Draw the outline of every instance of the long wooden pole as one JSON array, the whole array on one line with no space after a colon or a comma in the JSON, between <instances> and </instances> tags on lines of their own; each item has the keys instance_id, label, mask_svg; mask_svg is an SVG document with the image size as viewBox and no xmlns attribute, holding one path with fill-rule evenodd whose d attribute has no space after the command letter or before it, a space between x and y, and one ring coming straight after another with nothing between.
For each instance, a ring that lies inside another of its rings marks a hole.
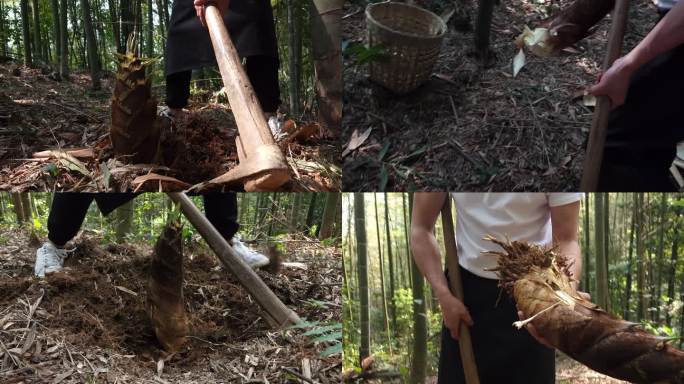
<instances>
[{"instance_id":1,"label":"long wooden pole","mask_svg":"<svg viewBox=\"0 0 684 384\"><path fill-rule=\"evenodd\" d=\"M276 144L269 128L258 100L241 62L239 55L229 36L220 12L215 5L207 5L205 9L205 18L208 29L228 100L235 118L240 136L237 140L237 147L240 164L229 172L212 180L212 184L242 180L247 191L274 190L289 180L289 169L281 150Z\"/></svg>"},{"instance_id":2,"label":"long wooden pole","mask_svg":"<svg viewBox=\"0 0 684 384\"><path fill-rule=\"evenodd\" d=\"M592 192L597 190L607 132L607 127L610 111L612 106L609 97L599 95L593 117L592 126L589 135L588 144L584 162L582 179L580 186L580 190L586 192ZM607 51L602 66L602 71L607 71L613 63L621 54L628 14L629 0L617 0L612 15L612 21L611 28L608 39Z\"/></svg>"},{"instance_id":3,"label":"long wooden pole","mask_svg":"<svg viewBox=\"0 0 684 384\"><path fill-rule=\"evenodd\" d=\"M229 244L184 193L175 192L167 194L173 201L179 204L183 213L190 222L194 226L223 264L238 280L243 285L265 312L265 317L271 326L278 328L301 323L301 320L296 313L286 306L282 302L268 287L261 279L245 262L241 257L237 255Z\"/></svg>"},{"instance_id":4,"label":"long wooden pole","mask_svg":"<svg viewBox=\"0 0 684 384\"><path fill-rule=\"evenodd\" d=\"M446 253L446 264L448 272L451 293L457 298L463 302L464 295L455 239L455 233L451 210L450 196L448 194L441 212L441 217ZM469 328L464 322L460 322L460 327L459 348L464 370L465 380L467 384L479 384L479 378Z\"/></svg>"}]
</instances>

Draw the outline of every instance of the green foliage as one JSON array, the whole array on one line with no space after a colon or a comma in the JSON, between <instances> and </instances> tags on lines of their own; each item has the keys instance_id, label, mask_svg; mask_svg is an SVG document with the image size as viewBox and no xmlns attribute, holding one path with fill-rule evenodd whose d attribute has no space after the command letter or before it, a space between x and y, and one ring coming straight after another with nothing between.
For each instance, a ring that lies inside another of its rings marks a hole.
<instances>
[{"instance_id":1,"label":"green foliage","mask_svg":"<svg viewBox=\"0 0 684 384\"><path fill-rule=\"evenodd\" d=\"M351 57L356 65L361 65L373 62L381 61L386 59L388 55L384 46L380 45L368 47L361 43L357 42L352 42L347 45L343 52L347 56Z\"/></svg>"},{"instance_id":2,"label":"green foliage","mask_svg":"<svg viewBox=\"0 0 684 384\"><path fill-rule=\"evenodd\" d=\"M317 344L321 343L330 344L320 353L321 357L329 357L338 354L342 352L342 342L343 336L341 323L325 323L304 321L304 322L286 328L287 330L298 329L302 329L307 330L301 334L309 339L308 344Z\"/></svg>"}]
</instances>

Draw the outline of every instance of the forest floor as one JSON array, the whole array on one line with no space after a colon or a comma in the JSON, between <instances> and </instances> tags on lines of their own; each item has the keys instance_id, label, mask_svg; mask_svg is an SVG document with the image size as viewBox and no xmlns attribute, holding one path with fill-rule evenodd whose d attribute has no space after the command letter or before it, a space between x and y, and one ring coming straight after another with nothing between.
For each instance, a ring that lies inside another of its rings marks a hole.
<instances>
[{"instance_id":1,"label":"forest floor","mask_svg":"<svg viewBox=\"0 0 684 384\"><path fill-rule=\"evenodd\" d=\"M164 356L157 343L145 311L146 284L152 246L144 244L105 244L100 235L90 232L81 235L74 240L75 251L66 261L67 271L53 274L41 281L33 276L33 266L38 240L17 227L0 229L0 378L1 383L35 383L39 382L66 383L204 383L213 382L236 383L303 383L284 369L301 373L306 360L310 363L312 382L339 383L341 366L339 355L323 358L320 353L327 345L312 345L300 330L275 331L267 325L258 306L232 276L218 265L215 257L195 242L185 250L185 301L192 335L184 347L174 355ZM284 268L276 274L258 270L259 275L283 302L308 321L319 321L323 324L340 323L341 289L341 256L335 248L316 242L286 242L288 261L305 263L306 269Z\"/></svg>"},{"instance_id":2,"label":"forest floor","mask_svg":"<svg viewBox=\"0 0 684 384\"><path fill-rule=\"evenodd\" d=\"M49 71L42 69L31 69L10 62L0 64L0 189L8 191L158 191L183 190L224 173L238 163L235 142L237 128L231 111L220 95L208 92L193 94L187 114L173 135L162 133L162 149L173 148L174 161L171 166L135 165L126 164L114 157L109 139L110 103L114 78L109 74L103 78L101 91L90 90L90 76L83 73L72 73L70 81L56 81ZM320 138L318 124L313 121L286 122L285 127L293 133L279 143L291 169L292 179L280 189L289 191L318 191L339 190L341 179L337 140ZM59 151L50 152L40 159L33 157L37 151L88 149L83 156L66 157ZM152 173L163 177L144 176ZM213 191L223 187L214 186ZM174 177L176 181L164 177Z\"/></svg>"},{"instance_id":3,"label":"forest floor","mask_svg":"<svg viewBox=\"0 0 684 384\"><path fill-rule=\"evenodd\" d=\"M541 58L526 52L526 64L515 79L512 74L512 60L517 51L514 41L526 24L532 28L547 16L551 4L567 5L571 0L552 1L548 0L534 1L502 2L495 7L491 35L491 47L496 57L490 68L482 69L472 52L473 31L460 32L450 24L431 81L406 96L396 96L368 79L368 65L358 65L346 54L344 61L344 92L343 139L348 143L354 131L360 136L371 127L370 136L354 150L343 153L343 189L349 191L395 190L530 191L551 191L578 190L586 139L594 111L582 103L581 92L596 81L605 52L610 16L602 21L594 34L580 42L573 52L563 52L559 57ZM624 50L631 49L655 24L657 13L650 1L642 0L631 5ZM365 43L365 2L347 1L343 23L343 44ZM440 15L450 10L452 3L433 0L416 0L417 4Z\"/></svg>"}]
</instances>

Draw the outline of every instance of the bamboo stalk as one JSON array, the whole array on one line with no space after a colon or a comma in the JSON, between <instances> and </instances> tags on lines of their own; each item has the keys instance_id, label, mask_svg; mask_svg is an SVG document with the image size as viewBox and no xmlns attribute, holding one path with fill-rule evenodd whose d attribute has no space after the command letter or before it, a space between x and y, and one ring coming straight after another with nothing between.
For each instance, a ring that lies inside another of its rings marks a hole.
<instances>
[{"instance_id":1,"label":"bamboo stalk","mask_svg":"<svg viewBox=\"0 0 684 384\"><path fill-rule=\"evenodd\" d=\"M175 192L167 194L173 201L179 204L183 213L190 222L194 226L226 268L230 271L247 290L262 308L266 314L265 318L273 328L280 328L303 322L296 313L286 306L282 302L250 267L235 252L229 244L184 193Z\"/></svg>"},{"instance_id":2,"label":"bamboo stalk","mask_svg":"<svg viewBox=\"0 0 684 384\"><path fill-rule=\"evenodd\" d=\"M451 293L457 298L463 302L464 295L455 239L454 226L451 211L450 197L448 194L441 212L442 225L446 251L446 262L448 273ZM479 384L479 378L469 329L467 325L461 321L460 326L459 349L464 368L464 373L466 384Z\"/></svg>"},{"instance_id":3,"label":"bamboo stalk","mask_svg":"<svg viewBox=\"0 0 684 384\"><path fill-rule=\"evenodd\" d=\"M597 101L596 108L594 112L583 169L584 169L580 186L580 190L586 192L592 192L597 190L603 157L603 153L607 134L607 126L611 107L611 100L606 96L598 96ZM607 71L613 63L621 54L628 14L629 0L617 0L613 11L611 28L608 39L607 51L602 66L603 71Z\"/></svg>"}]
</instances>

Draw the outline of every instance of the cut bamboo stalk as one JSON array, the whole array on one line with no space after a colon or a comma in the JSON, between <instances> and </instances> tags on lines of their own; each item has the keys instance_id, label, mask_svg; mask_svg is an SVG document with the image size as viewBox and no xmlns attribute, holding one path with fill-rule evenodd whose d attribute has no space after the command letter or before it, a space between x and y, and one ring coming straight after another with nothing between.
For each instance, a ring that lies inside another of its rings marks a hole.
<instances>
[{"instance_id":1,"label":"cut bamboo stalk","mask_svg":"<svg viewBox=\"0 0 684 384\"><path fill-rule=\"evenodd\" d=\"M451 211L450 195L448 194L441 212L442 226L446 252L446 262L448 273L451 293L463 303L464 295L456 245L454 227ZM462 320L460 324L459 348L461 357L463 363L465 380L467 384L479 384L479 378L469 328Z\"/></svg>"},{"instance_id":2,"label":"cut bamboo stalk","mask_svg":"<svg viewBox=\"0 0 684 384\"><path fill-rule=\"evenodd\" d=\"M215 184L242 181L246 191L269 191L274 190L288 181L290 177L287 163L280 149L277 145L268 126L261 107L236 50L229 36L220 12L216 6L208 4L205 8L205 18L228 100L235 118L240 137L236 145L242 148L243 157L239 155L240 164L225 174L214 179L209 182Z\"/></svg>"},{"instance_id":3,"label":"cut bamboo stalk","mask_svg":"<svg viewBox=\"0 0 684 384\"><path fill-rule=\"evenodd\" d=\"M589 135L588 144L583 167L584 170L580 186L580 190L586 192L593 192L597 190L600 174L607 131L607 127L610 111L612 106L609 97L605 96L598 96L592 122L592 126ZM628 14L629 0L617 0L613 11L611 28L608 39L607 51L602 66L604 72L608 70L621 53Z\"/></svg>"},{"instance_id":4,"label":"cut bamboo stalk","mask_svg":"<svg viewBox=\"0 0 684 384\"><path fill-rule=\"evenodd\" d=\"M173 201L179 204L183 213L204 239L222 263L238 280L248 291L264 311L266 320L274 328L280 328L301 323L301 320L296 313L286 306L282 302L268 287L261 279L232 248L229 244L184 193L175 192L167 194Z\"/></svg>"}]
</instances>

